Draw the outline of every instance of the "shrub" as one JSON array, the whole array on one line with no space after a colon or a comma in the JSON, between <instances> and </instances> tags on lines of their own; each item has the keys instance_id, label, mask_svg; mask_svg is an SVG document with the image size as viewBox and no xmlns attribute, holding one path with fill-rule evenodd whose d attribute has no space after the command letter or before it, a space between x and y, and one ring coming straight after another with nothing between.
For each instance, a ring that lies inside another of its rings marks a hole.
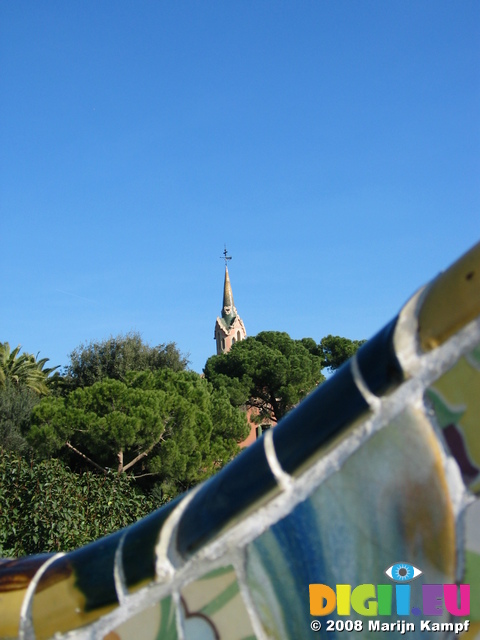
<instances>
[{"instance_id":1,"label":"shrub","mask_svg":"<svg viewBox=\"0 0 480 640\"><path fill-rule=\"evenodd\" d=\"M0 556L11 557L47 552L69 551L93 541L132 523L151 512L155 507L153 500L138 492L127 475L113 473L102 476L87 472L77 474L68 470L61 461L54 459L39 462L29 461L11 452L0 451Z\"/></svg>"}]
</instances>

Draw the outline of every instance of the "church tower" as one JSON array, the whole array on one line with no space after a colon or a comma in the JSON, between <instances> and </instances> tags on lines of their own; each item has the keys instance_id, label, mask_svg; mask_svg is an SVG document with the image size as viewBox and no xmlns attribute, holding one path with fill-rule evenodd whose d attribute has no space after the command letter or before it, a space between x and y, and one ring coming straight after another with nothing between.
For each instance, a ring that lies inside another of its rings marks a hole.
<instances>
[{"instance_id":1,"label":"church tower","mask_svg":"<svg viewBox=\"0 0 480 640\"><path fill-rule=\"evenodd\" d=\"M217 355L228 352L236 341L242 340L246 338L246 331L243 322L239 316L234 303L227 264L231 257L227 255L226 247L224 251L225 269L225 274L223 300L223 304L221 317L217 317L215 327L214 338L216 342L216 349Z\"/></svg>"}]
</instances>

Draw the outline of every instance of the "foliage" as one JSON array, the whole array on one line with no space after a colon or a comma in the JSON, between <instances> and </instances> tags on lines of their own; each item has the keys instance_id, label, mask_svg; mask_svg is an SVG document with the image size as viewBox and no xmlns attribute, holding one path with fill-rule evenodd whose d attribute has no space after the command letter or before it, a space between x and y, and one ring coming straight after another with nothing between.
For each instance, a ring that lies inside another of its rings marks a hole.
<instances>
[{"instance_id":1,"label":"foliage","mask_svg":"<svg viewBox=\"0 0 480 640\"><path fill-rule=\"evenodd\" d=\"M10 452L0 451L0 494L2 498L2 508L0 512L0 556L13 557L44 552L69 551L115 531L134 522L149 513L156 507L151 500L137 492L130 479L124 475L100 476L90 473L76 474L71 472L58 460L48 460L38 463L21 458Z\"/></svg>"},{"instance_id":2,"label":"foliage","mask_svg":"<svg viewBox=\"0 0 480 640\"><path fill-rule=\"evenodd\" d=\"M9 383L18 387L27 387L33 391L40 395L48 395L48 376L59 367L48 368L44 368L49 358L38 360L34 355L26 353L19 354L22 345L18 345L12 352L8 342L0 343L0 388L4 387Z\"/></svg>"},{"instance_id":3,"label":"foliage","mask_svg":"<svg viewBox=\"0 0 480 640\"><path fill-rule=\"evenodd\" d=\"M70 363L65 372L65 378L67 385L67 389L90 386L107 378L124 381L128 371L153 371L166 368L176 371L185 370L188 365L188 356L183 356L174 343L162 344L152 347L142 341L140 333L131 332L127 334L109 338L100 342L91 342L87 344L82 344L70 354Z\"/></svg>"},{"instance_id":4,"label":"foliage","mask_svg":"<svg viewBox=\"0 0 480 640\"><path fill-rule=\"evenodd\" d=\"M132 374L131 383L133 387L164 392L169 401L169 412L164 435L164 442L156 451L150 463L150 469L156 473L162 485L165 495L172 497L206 479L225 465L239 453L238 445L248 434L249 428L245 413L232 406L224 390L215 390L204 378L193 372L176 373L168 371L163 371Z\"/></svg>"},{"instance_id":5,"label":"foliage","mask_svg":"<svg viewBox=\"0 0 480 640\"><path fill-rule=\"evenodd\" d=\"M319 347L322 359L322 366L332 372L339 368L341 365L354 355L359 348L367 341L365 340L352 340L338 336L328 335L321 340Z\"/></svg>"},{"instance_id":6,"label":"foliage","mask_svg":"<svg viewBox=\"0 0 480 640\"><path fill-rule=\"evenodd\" d=\"M21 453L25 452L29 446L23 435L28 430L30 423L30 416L34 406L40 401L39 395L27 387L21 386L19 387L8 381L6 385L0 389L0 448Z\"/></svg>"},{"instance_id":7,"label":"foliage","mask_svg":"<svg viewBox=\"0 0 480 640\"><path fill-rule=\"evenodd\" d=\"M119 473L127 470L146 455L162 439L168 409L165 394L132 388L117 380L107 379L90 387L76 389L65 398L57 397L46 398L33 412L30 438L38 451L47 455L52 455L67 442L71 446L81 448L101 468L116 468ZM128 463L124 461L124 457L130 458Z\"/></svg>"},{"instance_id":8,"label":"foliage","mask_svg":"<svg viewBox=\"0 0 480 640\"><path fill-rule=\"evenodd\" d=\"M243 405L248 408L255 407L258 412L258 419L269 418L278 421L318 384L324 380L321 370L322 361L319 355L313 353L299 340L292 339L287 333L267 331L240 342L235 343L229 353L211 357L207 362L204 370L206 378L217 388L226 390L233 405L238 406Z\"/></svg>"},{"instance_id":9,"label":"foliage","mask_svg":"<svg viewBox=\"0 0 480 640\"><path fill-rule=\"evenodd\" d=\"M162 485L165 494L171 497L208 477L235 456L238 451L237 443L246 437L248 430L245 414L231 406L225 391L216 391L195 372L177 372L164 369L154 372L148 371L126 373L125 382L106 379L89 387L72 391L65 397L48 397L34 408L29 439L37 452L46 456L67 454L65 448L77 456L78 461L87 463L103 471L114 467L119 472L134 470L137 478L152 474Z\"/></svg>"}]
</instances>

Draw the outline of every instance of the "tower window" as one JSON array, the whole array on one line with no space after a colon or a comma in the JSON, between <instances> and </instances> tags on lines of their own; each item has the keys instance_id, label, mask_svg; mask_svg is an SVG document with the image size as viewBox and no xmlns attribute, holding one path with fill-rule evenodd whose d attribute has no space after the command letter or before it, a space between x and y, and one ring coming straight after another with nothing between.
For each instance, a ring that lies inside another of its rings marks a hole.
<instances>
[{"instance_id":1,"label":"tower window","mask_svg":"<svg viewBox=\"0 0 480 640\"><path fill-rule=\"evenodd\" d=\"M241 336L240 331L237 331L237 340L239 341L241 340Z\"/></svg>"},{"instance_id":2,"label":"tower window","mask_svg":"<svg viewBox=\"0 0 480 640\"><path fill-rule=\"evenodd\" d=\"M235 339L236 338L232 337L232 346L235 342Z\"/></svg>"},{"instance_id":3,"label":"tower window","mask_svg":"<svg viewBox=\"0 0 480 640\"><path fill-rule=\"evenodd\" d=\"M225 339L222 338L222 349L225 349Z\"/></svg>"}]
</instances>

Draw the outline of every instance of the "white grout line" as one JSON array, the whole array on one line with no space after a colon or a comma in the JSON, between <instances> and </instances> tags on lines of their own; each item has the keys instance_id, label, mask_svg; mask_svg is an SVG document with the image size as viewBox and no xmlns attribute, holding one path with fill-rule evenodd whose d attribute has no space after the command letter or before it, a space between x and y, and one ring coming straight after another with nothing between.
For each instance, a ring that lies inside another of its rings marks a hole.
<instances>
[{"instance_id":1,"label":"white grout line","mask_svg":"<svg viewBox=\"0 0 480 640\"><path fill-rule=\"evenodd\" d=\"M181 603L180 594L178 590L174 590L172 594L172 598L175 606L175 613L177 636L177 640L185 640L186 637L184 625L184 621L181 609L182 605Z\"/></svg>"},{"instance_id":2,"label":"white grout line","mask_svg":"<svg viewBox=\"0 0 480 640\"><path fill-rule=\"evenodd\" d=\"M114 563L113 574L116 593L120 605L124 604L125 601L128 596L128 589L127 589L123 563L123 547L126 536L125 532L121 538L117 547L114 558Z\"/></svg>"},{"instance_id":3,"label":"white grout line","mask_svg":"<svg viewBox=\"0 0 480 640\"><path fill-rule=\"evenodd\" d=\"M273 434L271 428L263 435L264 448L267 461L272 472L278 484L283 491L290 491L293 486L293 480L291 476L283 470L277 457L273 441Z\"/></svg>"},{"instance_id":4,"label":"white grout line","mask_svg":"<svg viewBox=\"0 0 480 640\"><path fill-rule=\"evenodd\" d=\"M170 581L174 575L176 568L185 562L181 556L176 552L175 545L175 537L176 529L181 518L187 507L202 485L199 485L191 490L181 501L168 517L161 528L155 548L156 564L155 563L156 581L161 583Z\"/></svg>"},{"instance_id":5,"label":"white grout line","mask_svg":"<svg viewBox=\"0 0 480 640\"><path fill-rule=\"evenodd\" d=\"M236 575L239 588L257 640L268 640L257 612L254 601L247 583L247 579L245 567L246 565L246 551L244 547L243 549L238 549L232 562Z\"/></svg>"},{"instance_id":6,"label":"white grout line","mask_svg":"<svg viewBox=\"0 0 480 640\"><path fill-rule=\"evenodd\" d=\"M35 640L35 635L32 618L32 604L35 591L38 584L42 576L49 567L57 560L65 555L65 553L61 552L51 557L41 565L30 582L25 594L20 612L19 629L18 640Z\"/></svg>"},{"instance_id":7,"label":"white grout line","mask_svg":"<svg viewBox=\"0 0 480 640\"><path fill-rule=\"evenodd\" d=\"M416 375L421 368L421 360L422 354L418 342L418 315L427 294L430 289L430 283L421 288L408 300L399 313L393 336L393 347L398 360L406 378Z\"/></svg>"},{"instance_id":8,"label":"white grout line","mask_svg":"<svg viewBox=\"0 0 480 640\"><path fill-rule=\"evenodd\" d=\"M374 412L377 412L380 408L381 404L381 400L378 396L371 392L362 375L360 370L356 352L351 359L351 369L352 375L355 385L367 403Z\"/></svg>"}]
</instances>

